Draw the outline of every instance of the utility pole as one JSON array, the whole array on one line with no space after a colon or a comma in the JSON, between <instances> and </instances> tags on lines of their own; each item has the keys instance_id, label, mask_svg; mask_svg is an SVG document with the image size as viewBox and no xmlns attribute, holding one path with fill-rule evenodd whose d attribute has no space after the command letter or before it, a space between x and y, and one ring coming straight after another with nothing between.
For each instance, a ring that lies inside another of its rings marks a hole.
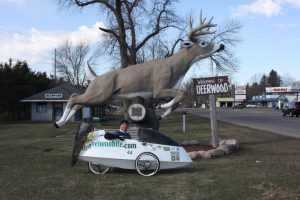
<instances>
[{"instance_id":1,"label":"utility pole","mask_svg":"<svg viewBox=\"0 0 300 200\"><path fill-rule=\"evenodd\" d=\"M57 82L56 71L56 66L57 68L56 63L57 63L56 59L57 51L55 47L55 52L54 57L55 55L54 60L54 78L55 82Z\"/></svg>"}]
</instances>

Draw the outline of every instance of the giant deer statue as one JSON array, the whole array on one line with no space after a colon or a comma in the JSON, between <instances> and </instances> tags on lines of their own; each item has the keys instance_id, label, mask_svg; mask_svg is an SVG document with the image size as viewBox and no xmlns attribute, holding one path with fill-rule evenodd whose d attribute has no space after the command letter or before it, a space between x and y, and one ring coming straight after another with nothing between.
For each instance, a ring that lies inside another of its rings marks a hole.
<instances>
[{"instance_id":1,"label":"giant deer statue","mask_svg":"<svg viewBox=\"0 0 300 200\"><path fill-rule=\"evenodd\" d=\"M180 101L184 98L185 94L184 92L178 89L181 82L190 67L196 62L224 49L224 45L211 42L206 42L197 37L204 35L213 33L209 29L216 26L216 24L211 24L212 18L207 22L204 21L201 14L199 24L196 28L192 28L192 18L190 18L190 31L188 35L188 40L181 43L181 50L168 58L152 60L144 63L130 66L126 68L111 71L100 76L94 77L86 90L83 94L72 94L69 99L61 119L55 123L56 128L64 124L81 108L85 105L105 105L112 97L131 98L139 96L145 99L152 99L157 100L167 98L171 98L172 100L159 106L161 108L167 109L159 118L163 118L176 109Z\"/></svg>"}]
</instances>

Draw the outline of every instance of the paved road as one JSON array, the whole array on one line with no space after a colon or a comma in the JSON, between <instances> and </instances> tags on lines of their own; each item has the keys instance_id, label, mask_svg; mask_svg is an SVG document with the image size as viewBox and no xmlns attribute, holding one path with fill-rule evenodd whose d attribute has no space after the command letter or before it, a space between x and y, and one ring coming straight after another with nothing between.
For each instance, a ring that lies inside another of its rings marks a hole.
<instances>
[{"instance_id":1,"label":"paved road","mask_svg":"<svg viewBox=\"0 0 300 200\"><path fill-rule=\"evenodd\" d=\"M283 117L280 110L258 109L224 109L220 108L216 110L217 119L221 121L229 122L235 124L244 126L260 130L264 130L279 134L284 135L300 138L300 117ZM177 111L181 111L186 110L187 112L206 117L210 117L210 113L209 109L198 109L190 108L188 109L177 109Z\"/></svg>"}]
</instances>

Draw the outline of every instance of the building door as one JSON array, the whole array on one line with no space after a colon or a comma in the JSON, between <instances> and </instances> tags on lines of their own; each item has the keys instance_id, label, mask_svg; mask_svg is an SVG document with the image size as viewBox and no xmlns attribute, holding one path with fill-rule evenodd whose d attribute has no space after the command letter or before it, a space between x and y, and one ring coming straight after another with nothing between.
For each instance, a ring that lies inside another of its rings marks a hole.
<instances>
[{"instance_id":1,"label":"building door","mask_svg":"<svg viewBox=\"0 0 300 200\"><path fill-rule=\"evenodd\" d=\"M227 102L227 107L232 107L233 106L233 102Z\"/></svg>"},{"instance_id":2,"label":"building door","mask_svg":"<svg viewBox=\"0 0 300 200\"><path fill-rule=\"evenodd\" d=\"M53 105L53 120L57 121L58 120L62 117L63 113L63 103L61 102L54 102Z\"/></svg>"},{"instance_id":3,"label":"building door","mask_svg":"<svg viewBox=\"0 0 300 200\"><path fill-rule=\"evenodd\" d=\"M222 108L226 107L226 102L220 102L220 107Z\"/></svg>"}]
</instances>

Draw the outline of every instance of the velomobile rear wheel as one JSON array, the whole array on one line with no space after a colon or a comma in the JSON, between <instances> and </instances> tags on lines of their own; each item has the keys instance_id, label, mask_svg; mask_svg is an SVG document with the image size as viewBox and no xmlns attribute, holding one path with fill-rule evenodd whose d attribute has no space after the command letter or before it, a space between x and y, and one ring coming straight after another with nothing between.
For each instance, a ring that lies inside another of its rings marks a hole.
<instances>
[{"instance_id":1,"label":"velomobile rear wheel","mask_svg":"<svg viewBox=\"0 0 300 200\"><path fill-rule=\"evenodd\" d=\"M100 175L104 174L109 171L110 167L109 167L102 165L98 164L94 164L90 162L88 162L88 167L91 172L95 174L99 174L97 175L102 174Z\"/></svg>"},{"instance_id":2,"label":"velomobile rear wheel","mask_svg":"<svg viewBox=\"0 0 300 200\"><path fill-rule=\"evenodd\" d=\"M135 166L138 173L143 176L151 176L155 174L156 174L160 167L160 163L158 159L154 154L146 152L147 153L143 153L138 156L135 163Z\"/></svg>"}]
</instances>

